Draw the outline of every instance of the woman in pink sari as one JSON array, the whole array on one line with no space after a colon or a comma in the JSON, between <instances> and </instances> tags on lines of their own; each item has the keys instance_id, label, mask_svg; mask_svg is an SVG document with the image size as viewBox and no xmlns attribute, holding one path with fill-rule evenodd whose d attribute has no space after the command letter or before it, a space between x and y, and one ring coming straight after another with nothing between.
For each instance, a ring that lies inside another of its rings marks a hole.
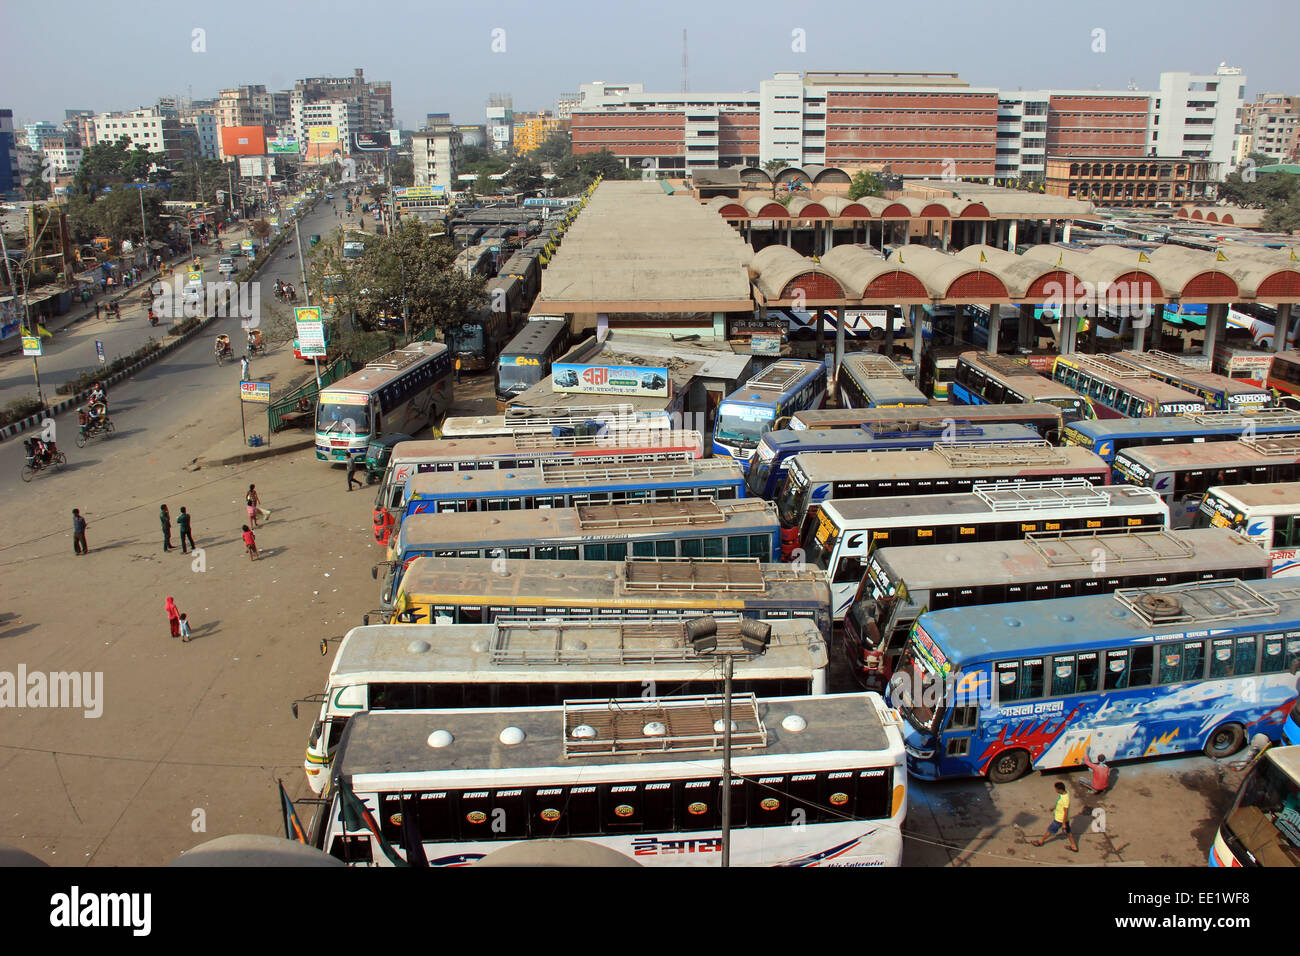
<instances>
[{"instance_id":1,"label":"woman in pink sari","mask_svg":"<svg viewBox=\"0 0 1300 956\"><path fill-rule=\"evenodd\" d=\"M180 633L180 614L172 596L166 598L165 608L169 621L171 637L178 637Z\"/></svg>"}]
</instances>

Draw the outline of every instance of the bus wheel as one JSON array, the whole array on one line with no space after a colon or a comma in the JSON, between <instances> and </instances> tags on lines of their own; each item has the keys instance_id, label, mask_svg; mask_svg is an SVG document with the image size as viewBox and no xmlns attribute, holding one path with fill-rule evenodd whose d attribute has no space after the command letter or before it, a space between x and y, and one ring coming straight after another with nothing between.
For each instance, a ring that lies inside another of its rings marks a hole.
<instances>
[{"instance_id":1,"label":"bus wheel","mask_svg":"<svg viewBox=\"0 0 1300 956\"><path fill-rule=\"evenodd\" d=\"M1206 756L1217 759L1224 758L1238 752L1245 744L1245 732L1240 724L1230 723L1216 728L1208 738L1204 750Z\"/></svg>"},{"instance_id":2,"label":"bus wheel","mask_svg":"<svg viewBox=\"0 0 1300 956\"><path fill-rule=\"evenodd\" d=\"M1030 763L1028 753L1023 750L1008 750L998 755L989 766L988 775L991 780L996 783L1006 783L1016 780L1027 772Z\"/></svg>"}]
</instances>

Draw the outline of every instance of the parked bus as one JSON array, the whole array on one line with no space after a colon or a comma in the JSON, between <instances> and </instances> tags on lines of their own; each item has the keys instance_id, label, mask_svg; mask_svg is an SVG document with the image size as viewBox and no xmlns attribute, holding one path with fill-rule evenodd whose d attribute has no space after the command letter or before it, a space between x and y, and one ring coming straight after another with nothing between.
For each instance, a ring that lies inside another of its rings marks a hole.
<instances>
[{"instance_id":1,"label":"parked bus","mask_svg":"<svg viewBox=\"0 0 1300 956\"><path fill-rule=\"evenodd\" d=\"M1045 403L1061 408L1065 423L1097 417L1092 404L1082 395L1035 372L1025 361L1007 356L968 351L960 354L950 392L954 404L967 405L1017 403Z\"/></svg>"},{"instance_id":2,"label":"parked bus","mask_svg":"<svg viewBox=\"0 0 1300 956\"><path fill-rule=\"evenodd\" d=\"M928 546L878 548L873 552L852 604L853 629L845 625L845 654L856 677L883 691L917 618L927 611L1114 592L1120 588L1143 588L1220 578L1256 580L1268 577L1272 565L1266 552L1241 536L1225 529L1174 531L1149 527L1126 530L1067 531L1030 533L1021 541L981 542L950 545L940 557Z\"/></svg>"},{"instance_id":3,"label":"parked bus","mask_svg":"<svg viewBox=\"0 0 1300 956\"><path fill-rule=\"evenodd\" d=\"M509 471L533 469L546 464L589 462L666 462L701 458L703 451L703 437L699 431L657 430L616 431L606 435L565 436L525 433L499 438L402 442L393 448L374 506L373 520L377 539L391 529L404 498L406 483L411 476L432 472L445 474L497 470Z\"/></svg>"},{"instance_id":4,"label":"parked bus","mask_svg":"<svg viewBox=\"0 0 1300 956\"><path fill-rule=\"evenodd\" d=\"M637 411L630 404L616 404L572 407L559 406L534 408L510 407L503 414L488 416L447 417L439 428L443 438L480 438L505 437L520 433L552 433L558 428L561 435L572 433L581 428L596 425L615 430L629 430L671 428L672 420L668 414Z\"/></svg>"},{"instance_id":5,"label":"parked bus","mask_svg":"<svg viewBox=\"0 0 1300 956\"><path fill-rule=\"evenodd\" d=\"M1181 415L1206 411L1206 402L1193 393L1151 378L1147 372L1103 356L1072 354L1057 356L1052 369L1053 379L1089 397L1099 417L1110 418L1121 416L1134 418Z\"/></svg>"},{"instance_id":6,"label":"parked bus","mask_svg":"<svg viewBox=\"0 0 1300 956\"><path fill-rule=\"evenodd\" d=\"M1300 351L1293 350L1276 353L1272 358L1267 375L1267 386L1278 394L1279 400L1285 398L1291 401L1293 408L1295 400L1300 400Z\"/></svg>"},{"instance_id":7,"label":"parked bus","mask_svg":"<svg viewBox=\"0 0 1300 956\"><path fill-rule=\"evenodd\" d=\"M1148 352L1122 351L1113 354L1111 358L1144 371L1153 378L1199 396L1210 410L1240 412L1254 412L1272 405L1272 395L1265 387L1190 367L1174 355L1156 350Z\"/></svg>"},{"instance_id":8,"label":"parked bus","mask_svg":"<svg viewBox=\"0 0 1300 956\"><path fill-rule=\"evenodd\" d=\"M951 421L959 424L981 425L999 423L1022 424L1034 429L1043 438L1055 444L1060 440L1063 424L1061 408L1043 403L970 405L955 409L948 405L912 406L870 409L826 409L803 411L792 416L789 426L791 430L860 428L902 430L945 425Z\"/></svg>"},{"instance_id":9,"label":"parked bus","mask_svg":"<svg viewBox=\"0 0 1300 956\"><path fill-rule=\"evenodd\" d=\"M1042 439L1037 431L1020 424L960 424L951 420L915 429L897 430L877 430L864 427L856 430L842 429L820 431L783 429L769 432L763 436L746 477L749 493L754 497L774 498L785 479L789 460L797 454L857 452L879 450L925 450L940 442L953 444L977 442L1032 443L1041 445Z\"/></svg>"},{"instance_id":10,"label":"parked bus","mask_svg":"<svg viewBox=\"0 0 1300 956\"><path fill-rule=\"evenodd\" d=\"M432 424L452 403L453 379L452 361L445 345L431 342L414 342L366 363L365 367L325 388L318 394L315 422L315 452L318 460L337 462L352 456L364 455L372 438L387 432L414 434Z\"/></svg>"},{"instance_id":11,"label":"parked bus","mask_svg":"<svg viewBox=\"0 0 1300 956\"><path fill-rule=\"evenodd\" d=\"M514 337L506 344L499 357L496 373L496 395L498 411L502 410L506 404L549 375L552 363L566 352L570 343L570 328L567 319L560 317L539 317L530 319Z\"/></svg>"},{"instance_id":12,"label":"parked bus","mask_svg":"<svg viewBox=\"0 0 1300 956\"><path fill-rule=\"evenodd\" d=\"M1076 422L1066 427L1063 437L1065 443L1087 448L1112 463L1118 453L1128 448L1197 442L1237 440L1246 435L1300 434L1300 412L1283 409L1265 409L1254 413L1223 412L1211 411L1188 415L1137 419L1121 418Z\"/></svg>"},{"instance_id":13,"label":"parked bus","mask_svg":"<svg viewBox=\"0 0 1300 956\"><path fill-rule=\"evenodd\" d=\"M386 623L490 623L501 615L532 618L727 614L762 619L806 618L814 621L826 640L830 641L829 592L823 575L813 570L795 570L784 564L764 564L752 559L725 561L700 559L676 560L579 561L560 565L552 561L524 559L508 561L502 574L500 562L484 559L418 558L407 568L396 596L394 613Z\"/></svg>"},{"instance_id":14,"label":"parked bus","mask_svg":"<svg viewBox=\"0 0 1300 956\"><path fill-rule=\"evenodd\" d=\"M1248 331L1256 348L1273 350L1276 335L1277 309L1262 303L1234 303L1229 306L1226 325L1228 329L1238 328ZM1288 349L1295 348L1298 331L1293 323L1283 346ZM1292 320L1295 316L1294 305L1292 311Z\"/></svg>"},{"instance_id":15,"label":"parked bus","mask_svg":"<svg viewBox=\"0 0 1300 956\"><path fill-rule=\"evenodd\" d=\"M480 513L432 512L406 515L390 550L380 589L381 608L387 613L404 569L417 557L536 559L571 561L620 561L626 558L755 558L766 563L780 561L779 523L772 503L754 499L725 502L702 499L689 501L581 505L571 508L525 510L502 516ZM374 566L372 576L379 580L380 565Z\"/></svg>"},{"instance_id":16,"label":"parked bus","mask_svg":"<svg viewBox=\"0 0 1300 956\"><path fill-rule=\"evenodd\" d=\"M724 458L663 463L582 463L551 465L516 472L492 471L447 474L430 473L413 477L393 510L399 516L454 512L488 512L577 507L581 505L704 500L726 501L745 497L744 476L736 462Z\"/></svg>"},{"instance_id":17,"label":"parked bus","mask_svg":"<svg viewBox=\"0 0 1300 956\"><path fill-rule=\"evenodd\" d=\"M845 355L841 363L837 382L840 406L847 408L871 408L905 406L927 406L929 402L925 395L905 377L902 371L891 359L873 352L859 352Z\"/></svg>"},{"instance_id":18,"label":"parked bus","mask_svg":"<svg viewBox=\"0 0 1300 956\"><path fill-rule=\"evenodd\" d=\"M1273 353L1238 346L1230 343L1216 346L1213 359L1213 370L1217 373L1231 378L1249 380L1262 383L1266 382Z\"/></svg>"},{"instance_id":19,"label":"parked bus","mask_svg":"<svg viewBox=\"0 0 1300 956\"><path fill-rule=\"evenodd\" d=\"M797 455L789 462L787 479L776 499L783 529L793 529L795 540L802 540L818 516L820 505L833 499L931 494L955 494L971 491L976 484L1038 482L1056 478L1081 478L1097 485L1109 484L1109 467L1092 453L1080 448L1054 448L1045 442L1040 445L946 445L941 443L926 451L874 452L821 455Z\"/></svg>"},{"instance_id":20,"label":"parked bus","mask_svg":"<svg viewBox=\"0 0 1300 956\"><path fill-rule=\"evenodd\" d=\"M824 363L810 361L780 360L769 366L720 403L715 423L712 448L715 456L728 456L737 459L743 469L748 469L749 460L763 434L775 427L784 426L784 420L798 411L823 406L826 396L827 372Z\"/></svg>"},{"instance_id":21,"label":"parked bus","mask_svg":"<svg viewBox=\"0 0 1300 956\"><path fill-rule=\"evenodd\" d=\"M1115 478L1131 484L1154 488L1171 505L1171 519L1176 527L1186 526L1196 512L1206 492L1213 486L1258 483L1288 482L1300 479L1300 434L1288 434L1227 441L1178 444L1129 449L1118 454L1114 462Z\"/></svg>"},{"instance_id":22,"label":"parked bus","mask_svg":"<svg viewBox=\"0 0 1300 956\"><path fill-rule=\"evenodd\" d=\"M928 396L935 402L948 403L952 401L950 389L956 375L956 370L959 357L966 348L962 346L948 346L928 345L923 352L921 360L918 385L922 393Z\"/></svg>"},{"instance_id":23,"label":"parked bus","mask_svg":"<svg viewBox=\"0 0 1300 956\"><path fill-rule=\"evenodd\" d=\"M1269 747L1261 753L1249 770L1218 830L1209 857L1209 864L1214 867L1300 867L1300 746Z\"/></svg>"},{"instance_id":24,"label":"parked bus","mask_svg":"<svg viewBox=\"0 0 1300 956\"><path fill-rule=\"evenodd\" d=\"M312 844L353 865L388 865L392 859L423 860L433 867L473 864L492 852L528 839L582 839L649 866L717 866L722 846L720 796L723 700L719 697L639 699L567 701L563 707L367 713L350 720L340 745L326 803L311 822ZM876 694L764 699L742 696L733 705L730 862L744 866L897 866L902 861L901 827L907 808L903 746L896 719ZM362 817L344 810L344 801L358 800L369 811Z\"/></svg>"},{"instance_id":25,"label":"parked bus","mask_svg":"<svg viewBox=\"0 0 1300 956\"><path fill-rule=\"evenodd\" d=\"M445 333L445 341L454 358L460 358L463 369L468 371L485 370L496 367L498 358L516 330L516 323L509 312L486 309L476 310L473 315L448 327Z\"/></svg>"},{"instance_id":26,"label":"parked bus","mask_svg":"<svg viewBox=\"0 0 1300 956\"><path fill-rule=\"evenodd\" d=\"M1271 483L1250 483L1221 487L1211 487L1207 492L1194 521L1195 526L1228 528L1248 537L1271 555L1272 576L1300 576L1300 481Z\"/></svg>"},{"instance_id":27,"label":"parked bus","mask_svg":"<svg viewBox=\"0 0 1300 956\"><path fill-rule=\"evenodd\" d=\"M652 696L722 692L720 669L696 654L681 620L589 619L548 623L502 619L492 625L366 626L351 629L341 640L320 698L320 710L309 737L304 766L310 786L319 794L329 776L329 767L347 721L356 714L374 710L554 706L568 699L635 696L650 690ZM826 693L828 657L826 643L811 620L771 621L770 642L762 654L736 660L733 691L764 697L783 697ZM719 633L727 636L738 629L736 621L718 620Z\"/></svg>"},{"instance_id":28,"label":"parked bus","mask_svg":"<svg viewBox=\"0 0 1300 956\"><path fill-rule=\"evenodd\" d=\"M923 780L986 774L994 783L1014 780L1029 770L1078 765L1087 754L1115 761L1201 749L1213 759L1232 755L1256 732L1276 739L1296 694L1296 669L1300 667L1300 597L1290 581L1217 580L1151 588L1122 588L1110 594L948 609L921 615L891 682L891 696L907 721L908 769Z\"/></svg>"},{"instance_id":29,"label":"parked bus","mask_svg":"<svg viewBox=\"0 0 1300 956\"><path fill-rule=\"evenodd\" d=\"M805 562L827 572L837 619L842 618L865 576L870 554L880 547L905 547L1023 540L1030 533L1078 532L1167 526L1168 506L1151 490L1122 485L1096 486L1082 480L1054 480L1003 485L978 485L965 494L843 499L823 503L818 522L811 522L802 543Z\"/></svg>"}]
</instances>

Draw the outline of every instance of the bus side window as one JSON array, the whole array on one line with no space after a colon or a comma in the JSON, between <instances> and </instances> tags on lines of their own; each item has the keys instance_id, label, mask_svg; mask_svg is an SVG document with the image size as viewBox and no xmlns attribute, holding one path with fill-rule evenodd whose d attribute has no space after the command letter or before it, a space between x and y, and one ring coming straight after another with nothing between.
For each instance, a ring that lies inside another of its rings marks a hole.
<instances>
[{"instance_id":1,"label":"bus side window","mask_svg":"<svg viewBox=\"0 0 1300 956\"><path fill-rule=\"evenodd\" d=\"M1260 673L1278 673L1283 671L1285 661L1283 636L1279 634L1267 635L1263 638L1263 649L1260 666Z\"/></svg>"},{"instance_id":2,"label":"bus side window","mask_svg":"<svg viewBox=\"0 0 1300 956\"><path fill-rule=\"evenodd\" d=\"M960 730L971 729L976 726L978 714L978 706L960 706L951 708L947 730Z\"/></svg>"},{"instance_id":3,"label":"bus side window","mask_svg":"<svg viewBox=\"0 0 1300 956\"><path fill-rule=\"evenodd\" d=\"M832 583L860 583L865 572L861 558L854 556L846 556L841 559L836 566L832 579Z\"/></svg>"},{"instance_id":4,"label":"bus side window","mask_svg":"<svg viewBox=\"0 0 1300 956\"><path fill-rule=\"evenodd\" d=\"M1145 687L1150 685L1154 667L1153 647L1149 646L1133 648L1130 668L1129 687Z\"/></svg>"},{"instance_id":5,"label":"bus side window","mask_svg":"<svg viewBox=\"0 0 1300 956\"><path fill-rule=\"evenodd\" d=\"M1078 653L1077 658L1078 674L1076 692L1082 693L1089 692L1094 692L1098 689L1100 680L1100 658L1097 652Z\"/></svg>"},{"instance_id":6,"label":"bus side window","mask_svg":"<svg viewBox=\"0 0 1300 956\"><path fill-rule=\"evenodd\" d=\"M1019 699L1029 699L1041 697L1043 693L1044 677L1044 661L1041 657L1034 659L1027 659L1021 662Z\"/></svg>"},{"instance_id":7,"label":"bus side window","mask_svg":"<svg viewBox=\"0 0 1300 956\"><path fill-rule=\"evenodd\" d=\"M1274 527L1272 548L1294 548L1300 545L1300 519L1296 516L1276 516L1273 521Z\"/></svg>"},{"instance_id":8,"label":"bus side window","mask_svg":"<svg viewBox=\"0 0 1300 956\"><path fill-rule=\"evenodd\" d=\"M1300 667L1300 637L1293 634L1288 634L1286 639L1285 658L1283 669L1287 672L1294 674Z\"/></svg>"},{"instance_id":9,"label":"bus side window","mask_svg":"<svg viewBox=\"0 0 1300 956\"><path fill-rule=\"evenodd\" d=\"M1257 638L1253 636L1236 638L1233 672L1233 676L1243 676L1255 673L1257 669Z\"/></svg>"},{"instance_id":10,"label":"bus side window","mask_svg":"<svg viewBox=\"0 0 1300 956\"><path fill-rule=\"evenodd\" d=\"M1074 655L1058 655L1052 659L1052 675L1050 691L1050 696L1055 697L1069 695L1075 693L1076 687L1076 663Z\"/></svg>"},{"instance_id":11,"label":"bus side window","mask_svg":"<svg viewBox=\"0 0 1300 956\"><path fill-rule=\"evenodd\" d=\"M558 551L560 560L578 560L578 546L561 546Z\"/></svg>"},{"instance_id":12,"label":"bus side window","mask_svg":"<svg viewBox=\"0 0 1300 956\"><path fill-rule=\"evenodd\" d=\"M1019 699L1020 681L1020 661L1004 661L996 663L994 668L995 680L994 692L999 703L1015 701Z\"/></svg>"},{"instance_id":13,"label":"bus side window","mask_svg":"<svg viewBox=\"0 0 1300 956\"><path fill-rule=\"evenodd\" d=\"M1128 650L1114 650L1105 652L1105 667L1104 690L1115 690L1127 688L1130 674Z\"/></svg>"},{"instance_id":14,"label":"bus side window","mask_svg":"<svg viewBox=\"0 0 1300 956\"><path fill-rule=\"evenodd\" d=\"M1213 679L1233 676L1233 641L1230 637L1226 639L1218 639L1211 642L1211 654L1209 678Z\"/></svg>"}]
</instances>

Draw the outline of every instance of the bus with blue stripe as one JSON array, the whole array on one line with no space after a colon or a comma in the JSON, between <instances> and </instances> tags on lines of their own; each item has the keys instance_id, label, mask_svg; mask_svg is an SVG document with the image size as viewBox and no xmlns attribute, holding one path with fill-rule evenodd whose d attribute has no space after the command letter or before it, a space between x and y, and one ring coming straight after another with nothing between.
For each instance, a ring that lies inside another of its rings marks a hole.
<instances>
[{"instance_id":1,"label":"bus with blue stripe","mask_svg":"<svg viewBox=\"0 0 1300 956\"><path fill-rule=\"evenodd\" d=\"M784 420L799 411L821 407L825 404L827 385L827 369L823 362L792 360L780 360L767 367L720 403L715 421L712 447L714 456L735 458L746 469L757 445L765 433L784 424Z\"/></svg>"},{"instance_id":2,"label":"bus with blue stripe","mask_svg":"<svg viewBox=\"0 0 1300 956\"><path fill-rule=\"evenodd\" d=\"M1291 581L1220 579L1173 585L1119 588L1110 594L955 608L920 615L890 685L892 701L904 718L909 772L924 780L985 776L997 783L1012 781L1030 770L1077 766L1086 758L1117 761L1200 750L1214 759L1237 753L1254 734L1278 740L1287 714L1294 706L1300 658L1300 590Z\"/></svg>"},{"instance_id":3,"label":"bus with blue stripe","mask_svg":"<svg viewBox=\"0 0 1300 956\"><path fill-rule=\"evenodd\" d=\"M1300 577L1300 481L1286 481L1273 483L1249 483L1237 485L1211 487L1206 493L1193 523L1194 527L1222 527L1231 529L1248 538L1270 555L1273 577Z\"/></svg>"},{"instance_id":4,"label":"bus with blue stripe","mask_svg":"<svg viewBox=\"0 0 1300 956\"><path fill-rule=\"evenodd\" d=\"M1283 728L1283 742L1287 745L1300 745L1300 699L1298 699L1288 715Z\"/></svg>"},{"instance_id":5,"label":"bus with blue stripe","mask_svg":"<svg viewBox=\"0 0 1300 956\"><path fill-rule=\"evenodd\" d=\"M1114 353L1110 358L1146 372L1152 378L1200 396L1211 410L1249 413L1270 407L1273 403L1273 395L1264 385L1236 379L1195 368L1179 360L1178 356L1154 350L1150 352L1124 351Z\"/></svg>"},{"instance_id":6,"label":"bus with blue stripe","mask_svg":"<svg viewBox=\"0 0 1300 956\"><path fill-rule=\"evenodd\" d=\"M975 442L1042 443L1038 431L1021 424L987 424L973 425L949 420L909 429L888 430L884 428L834 429L817 431L781 429L764 435L746 476L746 483L750 495L773 500L786 478L788 461L796 454L930 449L938 442L954 444Z\"/></svg>"},{"instance_id":7,"label":"bus with blue stripe","mask_svg":"<svg viewBox=\"0 0 1300 956\"><path fill-rule=\"evenodd\" d=\"M870 352L847 354L841 363L838 378L839 403L842 408L868 408L910 406L928 406L929 400L916 386L906 378L901 368L888 357Z\"/></svg>"},{"instance_id":8,"label":"bus with blue stripe","mask_svg":"<svg viewBox=\"0 0 1300 956\"><path fill-rule=\"evenodd\" d=\"M1265 749L1252 764L1218 830L1208 859L1211 867L1258 867L1291 868L1300 866L1300 746L1289 745Z\"/></svg>"},{"instance_id":9,"label":"bus with blue stripe","mask_svg":"<svg viewBox=\"0 0 1300 956\"><path fill-rule=\"evenodd\" d=\"M1061 408L1066 423L1097 417L1088 399L1074 390L1039 374L1024 360L1002 355L993 355L971 351L959 356L955 376L950 386L951 401L955 404L968 405L1018 403L1046 403Z\"/></svg>"},{"instance_id":10,"label":"bus with blue stripe","mask_svg":"<svg viewBox=\"0 0 1300 956\"><path fill-rule=\"evenodd\" d=\"M1112 464L1117 454L1131 447L1196 442L1229 441L1253 434L1260 435L1300 433L1300 412L1283 409L1266 409L1255 413L1221 412L1210 411L1190 415L1135 419L1127 418L1079 421L1065 427L1062 438L1065 443L1087 448Z\"/></svg>"},{"instance_id":11,"label":"bus with blue stripe","mask_svg":"<svg viewBox=\"0 0 1300 956\"><path fill-rule=\"evenodd\" d=\"M971 405L955 410L946 404L939 405L864 409L824 409L801 412L792 417L788 428L794 430L835 429L854 429L865 426L874 430L904 430L925 427L942 426L954 421L963 425L982 425L998 423L1022 424L1032 428L1045 439L1056 443L1062 434L1063 418L1061 408L1042 403Z\"/></svg>"}]
</instances>

